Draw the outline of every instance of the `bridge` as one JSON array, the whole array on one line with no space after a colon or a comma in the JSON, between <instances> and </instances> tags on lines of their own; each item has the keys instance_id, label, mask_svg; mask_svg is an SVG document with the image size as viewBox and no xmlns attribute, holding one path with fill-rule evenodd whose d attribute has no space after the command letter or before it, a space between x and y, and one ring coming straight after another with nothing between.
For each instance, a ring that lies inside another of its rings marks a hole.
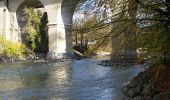
<instances>
[{"instance_id":1,"label":"bridge","mask_svg":"<svg viewBox=\"0 0 170 100\"><path fill-rule=\"evenodd\" d=\"M21 27L22 27L19 22L21 21L18 21L23 19L21 18L20 18L17 12L25 6L32 6L41 8L41 7L46 10L45 11L47 14L48 21L47 25L48 31L48 54L50 58L61 57L65 56L65 55L69 57L72 56L73 56L72 39L71 28L72 30L72 19L75 7L78 0L0 0L0 14L2 17L0 20L0 31L6 38L7 39L14 42L21 42Z\"/></svg>"}]
</instances>

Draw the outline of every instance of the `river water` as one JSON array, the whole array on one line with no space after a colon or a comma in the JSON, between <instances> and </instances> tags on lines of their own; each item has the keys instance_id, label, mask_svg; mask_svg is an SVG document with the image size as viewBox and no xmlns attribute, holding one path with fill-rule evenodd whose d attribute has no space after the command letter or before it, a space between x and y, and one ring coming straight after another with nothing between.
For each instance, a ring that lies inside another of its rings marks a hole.
<instances>
[{"instance_id":1,"label":"river water","mask_svg":"<svg viewBox=\"0 0 170 100\"><path fill-rule=\"evenodd\" d=\"M134 66L118 67L110 67L102 66L98 65L100 59L94 58L90 58L86 59L80 60L61 62L55 63L18 63L0 64L0 100L126 100L126 99L121 92L121 88L130 80L134 77L140 72L140 68Z\"/></svg>"}]
</instances>

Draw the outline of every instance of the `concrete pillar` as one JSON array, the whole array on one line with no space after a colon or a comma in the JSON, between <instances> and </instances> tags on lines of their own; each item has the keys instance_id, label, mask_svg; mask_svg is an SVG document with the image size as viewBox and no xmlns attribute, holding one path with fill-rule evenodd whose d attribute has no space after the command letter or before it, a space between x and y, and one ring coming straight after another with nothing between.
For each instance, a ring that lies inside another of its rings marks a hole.
<instances>
[{"instance_id":1,"label":"concrete pillar","mask_svg":"<svg viewBox=\"0 0 170 100\"><path fill-rule=\"evenodd\" d=\"M0 24L0 34L2 35L6 34L3 32L5 32L4 27L5 29L4 22L6 19L3 17L5 17L5 13L6 7L4 3L4 1L0 1L0 13L1 17Z\"/></svg>"},{"instance_id":2,"label":"concrete pillar","mask_svg":"<svg viewBox=\"0 0 170 100\"><path fill-rule=\"evenodd\" d=\"M72 19L74 11L74 6L76 5L71 2L73 1L67 1L57 0L59 1L55 3L57 4L49 5L45 6L46 11L47 11L49 23L48 22L49 46L49 54L50 58L59 58L65 56L69 57L73 57L74 54L72 44Z\"/></svg>"},{"instance_id":3,"label":"concrete pillar","mask_svg":"<svg viewBox=\"0 0 170 100\"><path fill-rule=\"evenodd\" d=\"M4 2L5 1L0 1L0 13L1 17L0 24L0 34L1 34L8 40L10 40L10 33L9 29L10 25L10 20L9 22L10 15L9 17L10 14L7 7L6 6Z\"/></svg>"},{"instance_id":4,"label":"concrete pillar","mask_svg":"<svg viewBox=\"0 0 170 100\"><path fill-rule=\"evenodd\" d=\"M74 55L72 43L72 30L71 32L72 28L72 25L65 25L66 37L66 56L69 57L73 57Z\"/></svg>"},{"instance_id":5,"label":"concrete pillar","mask_svg":"<svg viewBox=\"0 0 170 100\"><path fill-rule=\"evenodd\" d=\"M73 0L68 0L70 1L66 0L63 0L61 12L62 12L62 18L65 25L66 42L66 55L69 57L73 57L74 55L72 43L72 26L73 20L72 22L75 6L76 8L76 2Z\"/></svg>"},{"instance_id":6,"label":"concrete pillar","mask_svg":"<svg viewBox=\"0 0 170 100\"><path fill-rule=\"evenodd\" d=\"M65 56L66 52L66 41L65 32L65 28L61 14L61 3L55 3L57 4L49 5L45 6L46 12L47 10L48 18L48 27L49 43L49 52L48 57L51 58L60 58Z\"/></svg>"},{"instance_id":7,"label":"concrete pillar","mask_svg":"<svg viewBox=\"0 0 170 100\"><path fill-rule=\"evenodd\" d=\"M9 5L10 15L10 20L9 18L10 22L10 37L11 35L10 40L13 42L21 42L21 33L20 28L18 24L17 17L17 12L16 14L17 10L24 0L9 0L9 4L8 7Z\"/></svg>"},{"instance_id":8,"label":"concrete pillar","mask_svg":"<svg viewBox=\"0 0 170 100\"><path fill-rule=\"evenodd\" d=\"M17 20L17 16L16 11L11 11L12 17L11 15L11 20L12 20L14 21L10 23L13 24L13 27L11 27L11 33L12 31L11 35L12 33L12 38L11 38L13 42L21 42L21 33L19 25Z\"/></svg>"}]
</instances>

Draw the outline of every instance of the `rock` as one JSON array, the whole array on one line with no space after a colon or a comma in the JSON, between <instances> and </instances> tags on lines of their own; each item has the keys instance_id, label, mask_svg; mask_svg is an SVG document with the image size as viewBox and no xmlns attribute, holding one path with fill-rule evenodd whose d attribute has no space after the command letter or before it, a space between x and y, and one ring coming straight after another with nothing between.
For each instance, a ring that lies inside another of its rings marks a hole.
<instances>
[{"instance_id":1,"label":"rock","mask_svg":"<svg viewBox=\"0 0 170 100\"><path fill-rule=\"evenodd\" d=\"M141 85L137 85L137 86L131 89L129 93L128 92L129 97L133 98L139 95L141 91Z\"/></svg>"},{"instance_id":2,"label":"rock","mask_svg":"<svg viewBox=\"0 0 170 100\"><path fill-rule=\"evenodd\" d=\"M167 100L170 100L170 90L168 91L167 91L165 96Z\"/></svg>"},{"instance_id":3,"label":"rock","mask_svg":"<svg viewBox=\"0 0 170 100\"><path fill-rule=\"evenodd\" d=\"M157 94L153 95L153 96L152 100L170 100L170 91L166 91L168 92L161 92Z\"/></svg>"},{"instance_id":4,"label":"rock","mask_svg":"<svg viewBox=\"0 0 170 100\"><path fill-rule=\"evenodd\" d=\"M0 57L0 62L3 62L4 61L2 57Z\"/></svg>"},{"instance_id":5,"label":"rock","mask_svg":"<svg viewBox=\"0 0 170 100\"><path fill-rule=\"evenodd\" d=\"M126 86L127 87L123 87L122 92L126 94L128 93L128 91L130 88Z\"/></svg>"},{"instance_id":6,"label":"rock","mask_svg":"<svg viewBox=\"0 0 170 100\"><path fill-rule=\"evenodd\" d=\"M104 60L102 61L101 61L100 65L105 66L112 66L112 63L108 60Z\"/></svg>"},{"instance_id":7,"label":"rock","mask_svg":"<svg viewBox=\"0 0 170 100\"><path fill-rule=\"evenodd\" d=\"M134 96L134 94L133 90L129 90L126 95L131 98L135 97Z\"/></svg>"},{"instance_id":8,"label":"rock","mask_svg":"<svg viewBox=\"0 0 170 100\"><path fill-rule=\"evenodd\" d=\"M154 73L151 69L147 69L143 72L142 72L129 83L126 87L123 92L126 93L124 94L132 99L130 100L170 100L170 88L168 82L170 82L167 77L161 78L155 78L156 73ZM164 81L167 82L165 85Z\"/></svg>"},{"instance_id":9,"label":"rock","mask_svg":"<svg viewBox=\"0 0 170 100\"><path fill-rule=\"evenodd\" d=\"M169 91L161 93L161 95L163 98L163 100L170 100L170 89Z\"/></svg>"},{"instance_id":10,"label":"rock","mask_svg":"<svg viewBox=\"0 0 170 100\"><path fill-rule=\"evenodd\" d=\"M126 86L129 88L133 88L137 86L138 84L138 82L134 81L130 81L130 83Z\"/></svg>"},{"instance_id":11,"label":"rock","mask_svg":"<svg viewBox=\"0 0 170 100\"><path fill-rule=\"evenodd\" d=\"M149 84L143 84L145 85L143 90L142 93L143 95L147 95L147 92L148 94L151 90L151 85Z\"/></svg>"},{"instance_id":12,"label":"rock","mask_svg":"<svg viewBox=\"0 0 170 100\"><path fill-rule=\"evenodd\" d=\"M143 100L141 96L136 96L138 97L133 98L133 100Z\"/></svg>"},{"instance_id":13,"label":"rock","mask_svg":"<svg viewBox=\"0 0 170 100\"><path fill-rule=\"evenodd\" d=\"M30 54L27 56L27 60L33 60L35 58L34 55Z\"/></svg>"},{"instance_id":14,"label":"rock","mask_svg":"<svg viewBox=\"0 0 170 100\"><path fill-rule=\"evenodd\" d=\"M162 100L160 94L156 94L158 95L154 95L152 99L155 100Z\"/></svg>"},{"instance_id":15,"label":"rock","mask_svg":"<svg viewBox=\"0 0 170 100\"><path fill-rule=\"evenodd\" d=\"M10 58L9 61L10 62L15 62L15 59L14 58Z\"/></svg>"}]
</instances>

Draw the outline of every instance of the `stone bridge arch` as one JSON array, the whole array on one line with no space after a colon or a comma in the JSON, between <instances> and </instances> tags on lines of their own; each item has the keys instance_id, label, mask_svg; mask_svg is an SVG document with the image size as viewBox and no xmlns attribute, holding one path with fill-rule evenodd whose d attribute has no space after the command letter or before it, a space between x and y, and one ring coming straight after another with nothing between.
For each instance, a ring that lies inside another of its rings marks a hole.
<instances>
[{"instance_id":1,"label":"stone bridge arch","mask_svg":"<svg viewBox=\"0 0 170 100\"><path fill-rule=\"evenodd\" d=\"M37 0L39 1L43 4L48 16L48 30L49 44L49 54L48 52L49 58L63 57L65 55L70 57L73 56L72 40L72 36L71 32L72 28L72 19L75 7L76 7L76 1L78 0ZM11 24L13 27L12 26L11 31L14 35L15 33L16 41L20 41L21 40L20 35L20 28L18 24L16 11L19 7L25 0L9 0L9 4L8 8L10 9L12 18Z\"/></svg>"},{"instance_id":2,"label":"stone bridge arch","mask_svg":"<svg viewBox=\"0 0 170 100\"><path fill-rule=\"evenodd\" d=\"M41 42L36 42L36 48L34 50L36 54L39 53L41 53L46 54L48 51L48 32L47 28L48 18L47 13L45 9L43 4L38 0L24 0L19 6L16 11L16 15L18 24L20 30L19 30L21 42L25 44L28 48L31 48L31 44L29 43L31 43L28 39L27 34L25 34L26 28L26 18L27 14L25 12L25 7L29 8L33 8L34 10L35 11L36 11L40 18L41 24L40 28L39 26L39 32L41 32L37 35L39 35L39 39L41 39Z\"/></svg>"}]
</instances>

